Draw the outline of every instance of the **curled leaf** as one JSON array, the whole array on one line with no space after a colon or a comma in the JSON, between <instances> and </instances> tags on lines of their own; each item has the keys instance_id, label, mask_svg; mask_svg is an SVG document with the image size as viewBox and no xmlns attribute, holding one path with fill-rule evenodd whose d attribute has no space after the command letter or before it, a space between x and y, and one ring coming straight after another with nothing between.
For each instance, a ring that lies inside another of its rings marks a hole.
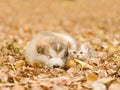
<instances>
[{"instance_id":1,"label":"curled leaf","mask_svg":"<svg viewBox=\"0 0 120 90\"><path fill-rule=\"evenodd\" d=\"M77 63L73 60L68 60L66 63L66 67L69 68L75 66L76 66Z\"/></svg>"},{"instance_id":2,"label":"curled leaf","mask_svg":"<svg viewBox=\"0 0 120 90\"><path fill-rule=\"evenodd\" d=\"M93 69L93 66L90 65L84 62L77 59L74 59L74 61L81 65L82 68L86 68Z\"/></svg>"},{"instance_id":3,"label":"curled leaf","mask_svg":"<svg viewBox=\"0 0 120 90\"><path fill-rule=\"evenodd\" d=\"M15 68L18 69L22 67L24 64L25 66L25 61L21 60L17 61L15 63Z\"/></svg>"}]
</instances>

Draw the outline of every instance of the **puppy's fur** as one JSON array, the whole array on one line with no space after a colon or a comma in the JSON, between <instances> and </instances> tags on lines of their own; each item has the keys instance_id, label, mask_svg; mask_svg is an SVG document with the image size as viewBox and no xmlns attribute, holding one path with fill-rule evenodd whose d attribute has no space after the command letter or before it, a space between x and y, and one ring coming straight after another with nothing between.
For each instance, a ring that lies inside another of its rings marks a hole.
<instances>
[{"instance_id":1,"label":"puppy's fur","mask_svg":"<svg viewBox=\"0 0 120 90\"><path fill-rule=\"evenodd\" d=\"M46 32L44 33L40 33L34 36L33 38L28 44L25 49L25 55L29 63L30 62L38 62L42 64L42 65L46 65L52 68L55 67L64 67L66 60L68 60L70 52L75 50L76 48L76 44L75 40L71 37L67 35L58 33L50 32Z\"/></svg>"}]
</instances>

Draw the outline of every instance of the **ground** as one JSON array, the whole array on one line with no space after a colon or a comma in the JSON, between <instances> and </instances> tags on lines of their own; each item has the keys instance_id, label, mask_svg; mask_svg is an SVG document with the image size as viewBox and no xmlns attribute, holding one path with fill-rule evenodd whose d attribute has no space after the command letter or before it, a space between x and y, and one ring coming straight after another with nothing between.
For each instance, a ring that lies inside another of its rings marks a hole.
<instances>
[{"instance_id":1,"label":"ground","mask_svg":"<svg viewBox=\"0 0 120 90\"><path fill-rule=\"evenodd\" d=\"M120 21L120 0L99 0L101 1L95 0L0 0L0 90L120 90L120 69L119 71L120 65L120 25L119 27ZM73 37L77 41L78 45L84 45L80 49L82 53L79 53L79 51L75 51L79 54L76 56L72 55L76 60L76 65L66 70L62 69L55 69L43 68L35 66L31 66L26 63L26 59L24 55L24 49L27 43L32 37L32 36L41 31L52 31L61 33L65 33ZM82 61L77 63L77 60ZM86 53L83 52L86 50Z\"/></svg>"}]
</instances>

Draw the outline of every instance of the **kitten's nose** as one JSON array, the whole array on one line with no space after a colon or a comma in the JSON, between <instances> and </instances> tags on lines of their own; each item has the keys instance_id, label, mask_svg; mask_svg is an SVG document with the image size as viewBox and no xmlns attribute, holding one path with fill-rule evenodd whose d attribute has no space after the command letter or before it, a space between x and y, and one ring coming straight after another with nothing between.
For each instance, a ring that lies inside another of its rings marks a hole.
<instances>
[{"instance_id":1,"label":"kitten's nose","mask_svg":"<svg viewBox=\"0 0 120 90\"><path fill-rule=\"evenodd\" d=\"M57 65L53 65L53 68L59 68L61 66Z\"/></svg>"}]
</instances>

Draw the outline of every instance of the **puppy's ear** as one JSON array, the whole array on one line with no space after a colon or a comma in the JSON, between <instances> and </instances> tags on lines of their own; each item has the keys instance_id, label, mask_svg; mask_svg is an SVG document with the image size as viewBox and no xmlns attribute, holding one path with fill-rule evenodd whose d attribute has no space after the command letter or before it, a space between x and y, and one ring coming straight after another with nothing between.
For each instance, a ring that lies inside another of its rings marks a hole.
<instances>
[{"instance_id":1,"label":"puppy's ear","mask_svg":"<svg viewBox=\"0 0 120 90\"><path fill-rule=\"evenodd\" d=\"M40 46L36 46L37 53L39 54L43 54L44 52L44 48Z\"/></svg>"}]
</instances>

